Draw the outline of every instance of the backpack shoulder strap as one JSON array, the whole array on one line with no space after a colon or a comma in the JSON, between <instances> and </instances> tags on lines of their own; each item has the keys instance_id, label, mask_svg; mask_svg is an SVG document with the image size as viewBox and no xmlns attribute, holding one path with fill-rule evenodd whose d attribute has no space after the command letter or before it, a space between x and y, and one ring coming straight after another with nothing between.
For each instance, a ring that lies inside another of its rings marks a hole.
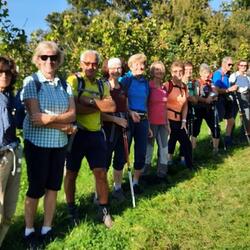
<instances>
[{"instance_id":1,"label":"backpack shoulder strap","mask_svg":"<svg viewBox=\"0 0 250 250\"><path fill-rule=\"evenodd\" d=\"M60 81L60 82L65 92L67 92L67 89L68 85L66 81L64 79L60 78L59 77Z\"/></svg>"},{"instance_id":2,"label":"backpack shoulder strap","mask_svg":"<svg viewBox=\"0 0 250 250\"><path fill-rule=\"evenodd\" d=\"M33 73L32 76L34 82L35 82L37 93L40 91L41 87L41 82L40 82L36 73Z\"/></svg>"},{"instance_id":3,"label":"backpack shoulder strap","mask_svg":"<svg viewBox=\"0 0 250 250\"><path fill-rule=\"evenodd\" d=\"M174 86L173 82L171 81L173 80L169 80L168 85L168 89L167 90L168 96L170 94Z\"/></svg>"},{"instance_id":4,"label":"backpack shoulder strap","mask_svg":"<svg viewBox=\"0 0 250 250\"><path fill-rule=\"evenodd\" d=\"M103 99L104 93L104 84L102 80L100 79L98 79L97 82L99 92L100 96L100 99Z\"/></svg>"},{"instance_id":5,"label":"backpack shoulder strap","mask_svg":"<svg viewBox=\"0 0 250 250\"><path fill-rule=\"evenodd\" d=\"M77 79L77 85L78 83L77 89L78 95L77 99L79 100L79 99L84 91L85 87L85 81L84 79L78 71L76 74L75 72L75 75Z\"/></svg>"}]
</instances>

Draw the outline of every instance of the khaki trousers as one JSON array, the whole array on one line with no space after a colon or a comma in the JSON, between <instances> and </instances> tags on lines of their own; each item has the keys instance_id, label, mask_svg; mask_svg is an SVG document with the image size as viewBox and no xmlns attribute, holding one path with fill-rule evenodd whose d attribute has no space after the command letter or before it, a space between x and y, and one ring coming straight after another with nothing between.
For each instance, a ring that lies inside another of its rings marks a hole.
<instances>
[{"instance_id":1,"label":"khaki trousers","mask_svg":"<svg viewBox=\"0 0 250 250\"><path fill-rule=\"evenodd\" d=\"M9 150L0 157L0 248L6 235L10 225L13 216L15 211L18 198L19 188L20 184L21 166L22 150L20 146L15 150L16 158L16 170L14 175L11 173L13 169L13 155Z\"/></svg>"}]
</instances>

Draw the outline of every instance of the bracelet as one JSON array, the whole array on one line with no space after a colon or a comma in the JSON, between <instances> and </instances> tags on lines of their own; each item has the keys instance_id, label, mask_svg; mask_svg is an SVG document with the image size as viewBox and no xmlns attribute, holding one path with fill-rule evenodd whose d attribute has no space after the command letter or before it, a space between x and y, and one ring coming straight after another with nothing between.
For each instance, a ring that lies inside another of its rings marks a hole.
<instances>
[{"instance_id":1,"label":"bracelet","mask_svg":"<svg viewBox=\"0 0 250 250\"><path fill-rule=\"evenodd\" d=\"M187 122L186 119L182 119L182 122L185 123Z\"/></svg>"}]
</instances>

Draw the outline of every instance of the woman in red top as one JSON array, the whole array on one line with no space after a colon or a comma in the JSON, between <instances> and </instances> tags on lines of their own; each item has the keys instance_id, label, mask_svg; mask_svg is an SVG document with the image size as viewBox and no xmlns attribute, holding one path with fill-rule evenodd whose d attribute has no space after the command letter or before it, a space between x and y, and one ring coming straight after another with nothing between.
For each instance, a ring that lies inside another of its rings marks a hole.
<instances>
[{"instance_id":1,"label":"woman in red top","mask_svg":"<svg viewBox=\"0 0 250 250\"><path fill-rule=\"evenodd\" d=\"M150 67L150 72L152 76L152 80L149 81L150 92L148 104L148 115L150 126L152 132L152 136L148 138L146 158L143 173L145 175L149 174L151 166L151 162L153 153L155 139L156 140L158 148L157 177L164 179L167 173L167 164L168 142L168 133L169 129L168 125L166 105L167 101L167 90L163 86L163 81L165 74L165 67L163 63L159 61L153 63Z\"/></svg>"}]
</instances>

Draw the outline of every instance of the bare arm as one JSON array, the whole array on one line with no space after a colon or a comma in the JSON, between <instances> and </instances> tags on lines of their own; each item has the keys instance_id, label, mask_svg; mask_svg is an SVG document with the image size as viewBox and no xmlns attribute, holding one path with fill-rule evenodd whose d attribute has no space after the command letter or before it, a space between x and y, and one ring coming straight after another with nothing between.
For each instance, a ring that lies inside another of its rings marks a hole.
<instances>
[{"instance_id":1,"label":"bare arm","mask_svg":"<svg viewBox=\"0 0 250 250\"><path fill-rule=\"evenodd\" d=\"M127 125L127 120L125 118L119 117L112 115L104 113L102 113L101 116L103 121L110 122L114 123L122 127L126 128L128 124Z\"/></svg>"},{"instance_id":2,"label":"bare arm","mask_svg":"<svg viewBox=\"0 0 250 250\"><path fill-rule=\"evenodd\" d=\"M237 85L234 85L226 89L222 89L222 88L215 87L216 91L220 94L227 94L228 93L237 91L238 87Z\"/></svg>"},{"instance_id":3,"label":"bare arm","mask_svg":"<svg viewBox=\"0 0 250 250\"><path fill-rule=\"evenodd\" d=\"M90 108L98 110L102 112L115 112L116 107L115 103L111 97L112 96L107 96L100 100L95 98L85 97L87 96L82 96L76 100L76 101L84 107ZM93 100L93 103L89 102L92 100ZM90 110L86 109L87 112Z\"/></svg>"},{"instance_id":4,"label":"bare arm","mask_svg":"<svg viewBox=\"0 0 250 250\"><path fill-rule=\"evenodd\" d=\"M97 112L98 110L97 108L91 107L88 105L83 105L78 102L77 97L75 97L76 113L79 114L89 114Z\"/></svg>"},{"instance_id":5,"label":"bare arm","mask_svg":"<svg viewBox=\"0 0 250 250\"><path fill-rule=\"evenodd\" d=\"M72 134L76 132L77 128L75 125L74 127L72 123L64 123L66 124L60 123L51 123L47 125L44 126L47 128L52 128L60 130L63 132L65 132L67 134Z\"/></svg>"},{"instance_id":6,"label":"bare arm","mask_svg":"<svg viewBox=\"0 0 250 250\"><path fill-rule=\"evenodd\" d=\"M187 100L183 106L182 113L182 119L185 120L186 120L187 116L188 108L188 103Z\"/></svg>"},{"instance_id":7,"label":"bare arm","mask_svg":"<svg viewBox=\"0 0 250 250\"><path fill-rule=\"evenodd\" d=\"M192 103L193 104L197 104L198 102L198 96L197 95L195 96L188 96L188 101Z\"/></svg>"},{"instance_id":8,"label":"bare arm","mask_svg":"<svg viewBox=\"0 0 250 250\"><path fill-rule=\"evenodd\" d=\"M25 105L29 114L31 118L32 123L36 126L43 126L47 125L51 123L64 123L62 124L69 123L75 121L75 106L74 99L70 97L69 104L69 109L65 112L61 114L56 115L52 115L44 113L43 114L40 110L39 104L37 99L29 99L25 100Z\"/></svg>"}]
</instances>

